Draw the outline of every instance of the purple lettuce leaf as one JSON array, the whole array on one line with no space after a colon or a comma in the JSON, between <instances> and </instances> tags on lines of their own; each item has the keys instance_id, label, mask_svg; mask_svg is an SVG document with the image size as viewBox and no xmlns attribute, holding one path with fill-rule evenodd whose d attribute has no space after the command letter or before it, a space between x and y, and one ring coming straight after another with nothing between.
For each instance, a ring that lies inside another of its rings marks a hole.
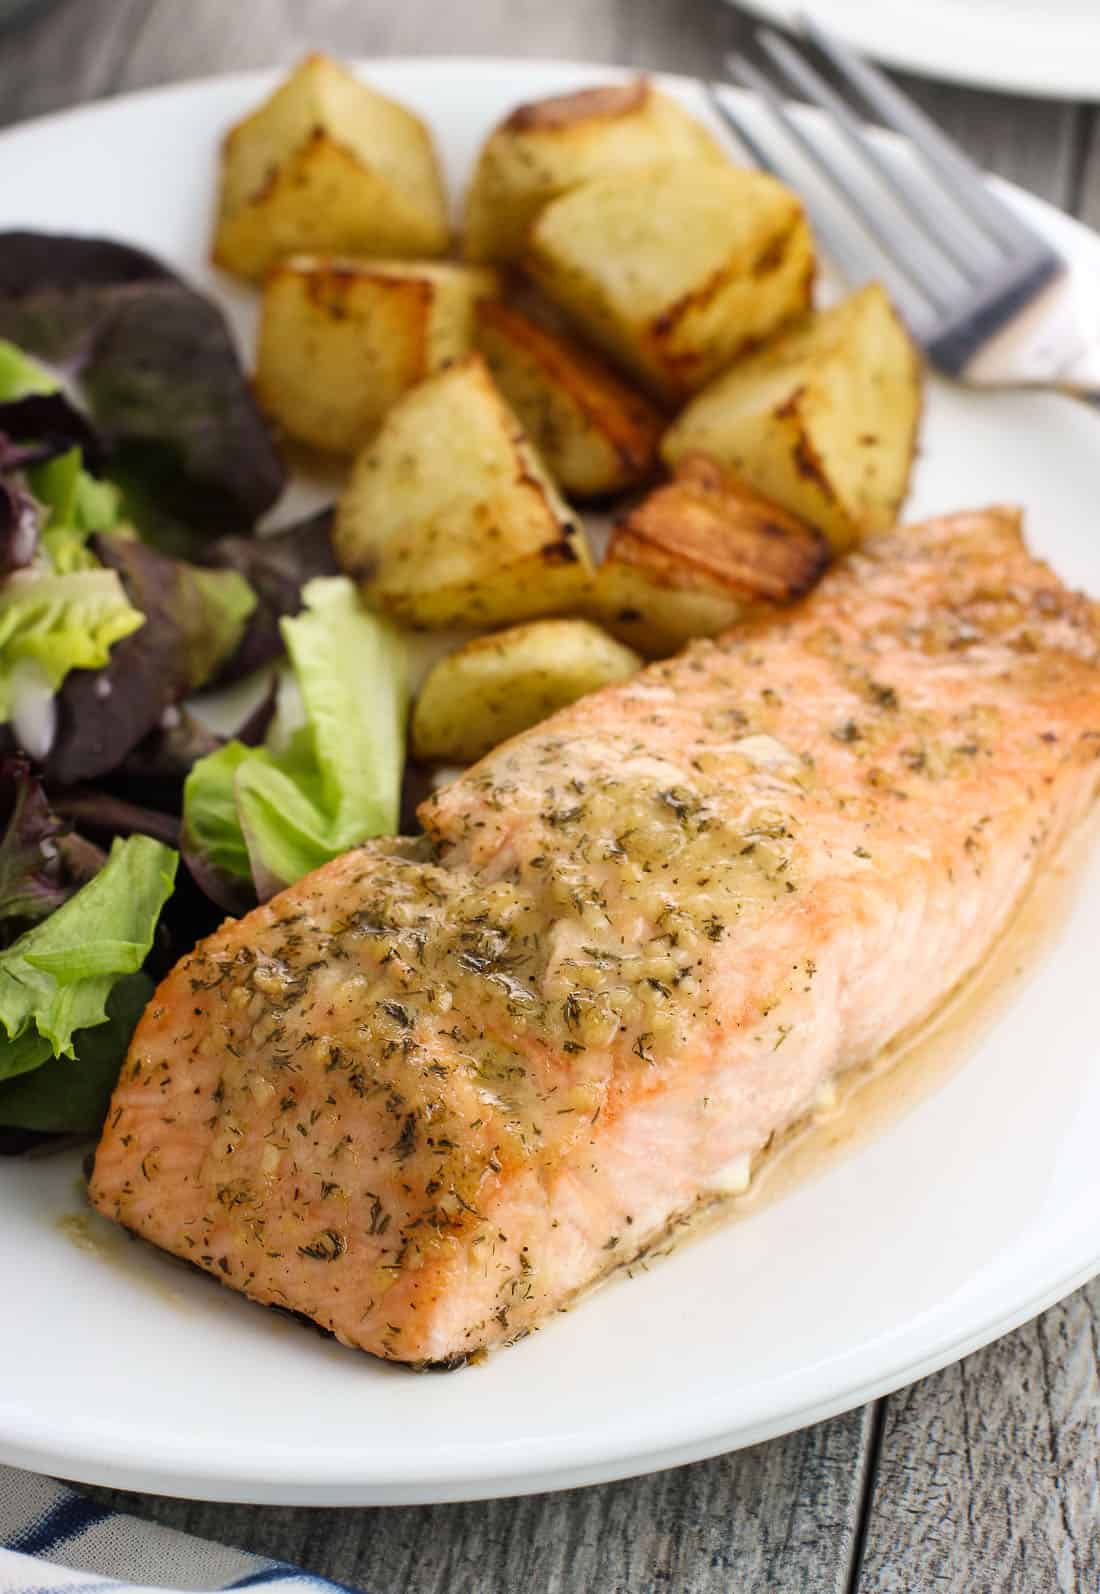
<instances>
[{"instance_id":1,"label":"purple lettuce leaf","mask_svg":"<svg viewBox=\"0 0 1100 1594\"><path fill-rule=\"evenodd\" d=\"M97 872L104 860L104 853L72 832L69 822L55 811L25 759L6 759L0 766L0 941L6 942L28 925L47 917Z\"/></svg>"},{"instance_id":2,"label":"purple lettuce leaf","mask_svg":"<svg viewBox=\"0 0 1100 1594\"><path fill-rule=\"evenodd\" d=\"M118 572L131 603L145 616L145 624L113 646L108 663L98 670L71 670L56 695L57 729L45 766L49 781L66 786L94 780L117 768L145 738L162 726L166 711L213 677L237 648L246 622L236 610L229 613L210 589L210 573L170 558L134 539L98 534L90 545L102 563Z\"/></svg>"},{"instance_id":3,"label":"purple lettuce leaf","mask_svg":"<svg viewBox=\"0 0 1100 1594\"><path fill-rule=\"evenodd\" d=\"M258 600L240 645L219 676L221 683L247 676L283 654L284 647L279 625L280 618L298 613L301 608L301 592L306 583L316 577L340 573L331 544L333 509L327 508L272 535L259 538L223 537L203 548L198 556L205 565L238 571L250 584Z\"/></svg>"},{"instance_id":4,"label":"purple lettuce leaf","mask_svg":"<svg viewBox=\"0 0 1100 1594\"><path fill-rule=\"evenodd\" d=\"M253 397L222 311L152 256L109 239L22 232L0 233L0 335L80 380L93 419L112 455L111 475L134 490L136 503L151 499L198 533L246 530L279 498L286 473Z\"/></svg>"}]
</instances>

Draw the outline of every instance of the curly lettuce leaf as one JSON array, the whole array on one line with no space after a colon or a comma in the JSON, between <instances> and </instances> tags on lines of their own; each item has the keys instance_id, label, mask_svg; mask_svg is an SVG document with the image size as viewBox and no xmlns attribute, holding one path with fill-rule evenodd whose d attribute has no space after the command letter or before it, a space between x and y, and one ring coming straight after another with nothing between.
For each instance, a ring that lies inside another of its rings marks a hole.
<instances>
[{"instance_id":1,"label":"curly lettuce leaf","mask_svg":"<svg viewBox=\"0 0 1100 1594\"><path fill-rule=\"evenodd\" d=\"M72 669L96 670L107 663L113 645L142 626L144 615L130 603L116 572L100 568L73 570L61 575L27 569L13 572L0 587L0 724L11 720L19 677L18 666L26 661L55 692Z\"/></svg>"},{"instance_id":2,"label":"curly lettuce leaf","mask_svg":"<svg viewBox=\"0 0 1100 1594\"><path fill-rule=\"evenodd\" d=\"M58 909L0 953L0 1080L40 1067L49 1056L75 1058L75 1034L105 1022L108 1000L117 980L140 969L149 952L160 913L173 890L178 854L148 837L137 835L114 842L109 858L99 873Z\"/></svg>"},{"instance_id":3,"label":"curly lettuce leaf","mask_svg":"<svg viewBox=\"0 0 1100 1594\"><path fill-rule=\"evenodd\" d=\"M404 647L390 624L362 607L350 580L334 577L313 579L304 590L304 612L280 622L300 703L300 723L290 726L286 692L265 747L250 749L235 741L195 766L185 785L183 847L189 866L206 890L213 876L217 901L237 900L249 886L263 899L369 837L394 832L398 818L407 708Z\"/></svg>"}]
</instances>

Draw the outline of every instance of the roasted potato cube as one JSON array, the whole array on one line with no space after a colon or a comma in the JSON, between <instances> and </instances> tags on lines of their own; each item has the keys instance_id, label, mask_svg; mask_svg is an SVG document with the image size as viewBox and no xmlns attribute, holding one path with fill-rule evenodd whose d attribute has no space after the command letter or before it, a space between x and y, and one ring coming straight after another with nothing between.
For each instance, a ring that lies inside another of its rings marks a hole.
<instances>
[{"instance_id":1,"label":"roasted potato cube","mask_svg":"<svg viewBox=\"0 0 1100 1594\"><path fill-rule=\"evenodd\" d=\"M836 549L843 552L864 534L893 525L907 490L921 406L921 361L882 287L872 283L832 308L807 317L765 347L718 378L687 407L666 436L661 450L669 464L699 450L731 467L753 486L825 532Z\"/></svg>"},{"instance_id":2,"label":"roasted potato cube","mask_svg":"<svg viewBox=\"0 0 1100 1594\"><path fill-rule=\"evenodd\" d=\"M639 656L590 622L579 619L542 619L472 640L437 663L427 679L416 702L412 723L412 751L418 759L457 764L472 763L502 741L537 723L586 694L635 673L642 665Z\"/></svg>"},{"instance_id":3,"label":"roasted potato cube","mask_svg":"<svg viewBox=\"0 0 1100 1594\"><path fill-rule=\"evenodd\" d=\"M826 539L788 512L757 494L706 456L692 454L681 462L675 481L656 488L615 526L586 607L617 634L647 654L666 654L691 637L716 634L755 610L795 600L811 588L830 560Z\"/></svg>"},{"instance_id":4,"label":"roasted potato cube","mask_svg":"<svg viewBox=\"0 0 1100 1594\"><path fill-rule=\"evenodd\" d=\"M741 354L809 307L814 269L813 241L799 199L774 179L759 172L703 163L665 163L639 171L601 175L575 188L544 208L530 231L526 267L538 284L595 340L660 396L675 400L692 393Z\"/></svg>"},{"instance_id":5,"label":"roasted potato cube","mask_svg":"<svg viewBox=\"0 0 1100 1594\"><path fill-rule=\"evenodd\" d=\"M602 627L649 659L669 657L693 638L714 636L738 623L748 613L745 598L695 581L693 573L616 558L600 564L582 606Z\"/></svg>"},{"instance_id":6,"label":"roasted potato cube","mask_svg":"<svg viewBox=\"0 0 1100 1594\"><path fill-rule=\"evenodd\" d=\"M360 454L337 510L333 543L343 567L362 582L366 601L411 625L426 628L503 623L566 610L589 580L591 561L580 523L558 494L531 444L496 388L481 355L470 355L410 390L387 414L374 438Z\"/></svg>"},{"instance_id":7,"label":"roasted potato cube","mask_svg":"<svg viewBox=\"0 0 1100 1594\"><path fill-rule=\"evenodd\" d=\"M499 387L530 436L561 489L581 498L610 494L638 484L653 473L663 422L659 412L600 361L567 337L550 331L518 310L497 302L485 301L477 306L477 341Z\"/></svg>"},{"instance_id":8,"label":"roasted potato cube","mask_svg":"<svg viewBox=\"0 0 1100 1594\"><path fill-rule=\"evenodd\" d=\"M256 280L274 263L294 253L311 251L387 257L429 256L444 253L450 240L442 180L430 133L418 116L366 85L330 57L310 54L259 109L228 131L223 145L219 210L213 251L214 263L241 276Z\"/></svg>"},{"instance_id":9,"label":"roasted potato cube","mask_svg":"<svg viewBox=\"0 0 1100 1594\"><path fill-rule=\"evenodd\" d=\"M257 396L263 409L289 436L318 450L352 454L370 438L386 411L410 387L472 349L475 312L478 300L497 291L496 273L487 268L438 263L388 263L296 256L274 268L264 284L255 383Z\"/></svg>"},{"instance_id":10,"label":"roasted potato cube","mask_svg":"<svg viewBox=\"0 0 1100 1594\"><path fill-rule=\"evenodd\" d=\"M464 252L471 261L517 262L524 252L527 230L542 206L578 183L598 174L633 169L657 160L680 158L687 160L726 164L726 156L712 135L673 99L655 89L645 78L630 83L605 85L520 106L492 132L481 151L465 204Z\"/></svg>"}]
</instances>

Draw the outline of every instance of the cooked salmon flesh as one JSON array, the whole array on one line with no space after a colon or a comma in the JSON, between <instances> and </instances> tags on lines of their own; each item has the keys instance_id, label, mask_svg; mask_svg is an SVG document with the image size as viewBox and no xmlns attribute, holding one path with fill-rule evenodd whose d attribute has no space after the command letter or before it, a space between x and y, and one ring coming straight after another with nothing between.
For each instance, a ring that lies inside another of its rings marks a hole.
<instances>
[{"instance_id":1,"label":"cooked salmon flesh","mask_svg":"<svg viewBox=\"0 0 1100 1594\"><path fill-rule=\"evenodd\" d=\"M773 1138L829 1100L836 1078L924 1018L985 954L1039 867L1093 801L1100 773L1100 616L1026 552L1014 513L991 509L901 530L867 544L786 617L703 643L585 700L502 746L422 807L423 838L364 845L202 942L161 984L134 1036L98 1151L90 1192L98 1210L254 1299L302 1312L349 1345L404 1363L453 1363L522 1334L612 1269L639 1256L683 1216L743 1186Z\"/></svg>"}]
</instances>

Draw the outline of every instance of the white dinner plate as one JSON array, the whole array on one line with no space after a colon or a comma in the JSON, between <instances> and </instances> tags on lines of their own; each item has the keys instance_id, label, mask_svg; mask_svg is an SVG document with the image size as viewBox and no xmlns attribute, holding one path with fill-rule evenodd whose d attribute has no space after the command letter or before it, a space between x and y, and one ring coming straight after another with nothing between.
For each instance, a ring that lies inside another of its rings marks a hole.
<instances>
[{"instance_id":1,"label":"white dinner plate","mask_svg":"<svg viewBox=\"0 0 1100 1594\"><path fill-rule=\"evenodd\" d=\"M322 1504L421 1502L536 1491L641 1473L757 1441L851 1407L966 1353L1020 1323L1100 1269L1100 980L1100 852L1078 874L1053 947L1035 959L967 1062L878 1134L745 1221L725 1225L629 1279L614 1282L521 1344L460 1373L419 1377L343 1348L208 1281L96 1219L82 1225L78 1155L0 1164L0 1253L6 1285L0 1324L0 1460L81 1480L195 1497ZM222 299L247 337L251 297L212 274L206 260L219 135L269 88L272 78L252 74L145 94L24 126L0 137L0 223L113 234L158 252ZM1054 396L969 393L931 382L912 514L1008 500L1026 505L1032 543L1071 581L1100 592L1100 425L1093 413ZM432 120L455 193L486 128L518 101L606 79L609 70L559 64L428 60L373 63L366 75ZM1100 240L1042 203L1014 197L1089 278L1100 280ZM704 114L694 85L669 79L666 86Z\"/></svg>"},{"instance_id":2,"label":"white dinner plate","mask_svg":"<svg viewBox=\"0 0 1100 1594\"><path fill-rule=\"evenodd\" d=\"M1005 91L1069 99L1100 100L1100 11L1095 0L808 0L804 6L788 0L731 0L743 9L750 10L782 26L791 26L798 13L807 12L861 51L885 64L941 79Z\"/></svg>"}]
</instances>

